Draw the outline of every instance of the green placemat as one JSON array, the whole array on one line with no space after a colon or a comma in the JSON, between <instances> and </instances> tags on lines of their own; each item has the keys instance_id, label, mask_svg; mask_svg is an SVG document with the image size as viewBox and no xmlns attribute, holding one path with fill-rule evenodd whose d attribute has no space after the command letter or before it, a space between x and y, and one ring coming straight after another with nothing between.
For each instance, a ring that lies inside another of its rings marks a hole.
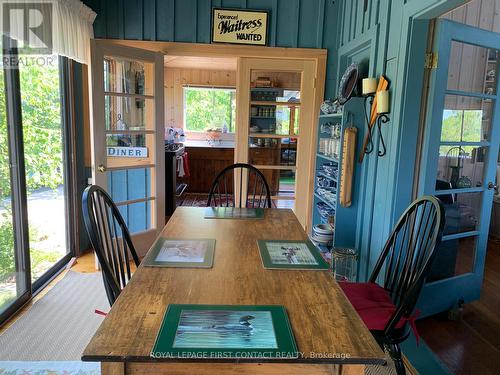
<instances>
[{"instance_id":1,"label":"green placemat","mask_svg":"<svg viewBox=\"0 0 500 375\"><path fill-rule=\"evenodd\" d=\"M161 267L174 267L197 268L212 268L213 262L215 247L215 239L182 239L160 238L155 244L142 263L144 266Z\"/></svg>"},{"instance_id":2,"label":"green placemat","mask_svg":"<svg viewBox=\"0 0 500 375\"><path fill-rule=\"evenodd\" d=\"M261 257L264 267L268 269L289 269L312 270L329 270L329 264L324 260L319 251L310 241L276 240L257 240Z\"/></svg>"},{"instance_id":3,"label":"green placemat","mask_svg":"<svg viewBox=\"0 0 500 375\"><path fill-rule=\"evenodd\" d=\"M223 207L206 207L205 214L204 218L209 219L264 219L264 210L261 208L245 208Z\"/></svg>"},{"instance_id":4,"label":"green placemat","mask_svg":"<svg viewBox=\"0 0 500 375\"><path fill-rule=\"evenodd\" d=\"M298 352L286 312L283 306L215 305L201 305L173 304L168 307L151 353L153 358L178 358L211 359L242 358L248 359L277 358L298 358Z\"/></svg>"}]
</instances>

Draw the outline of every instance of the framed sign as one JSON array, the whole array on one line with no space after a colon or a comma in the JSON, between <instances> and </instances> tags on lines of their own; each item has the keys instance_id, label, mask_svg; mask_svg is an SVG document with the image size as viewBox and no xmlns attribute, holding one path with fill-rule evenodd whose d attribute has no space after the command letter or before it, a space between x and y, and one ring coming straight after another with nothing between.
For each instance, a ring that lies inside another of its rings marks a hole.
<instances>
[{"instance_id":1,"label":"framed sign","mask_svg":"<svg viewBox=\"0 0 500 375\"><path fill-rule=\"evenodd\" d=\"M114 157L126 157L143 158L148 157L148 147L123 147L119 146L115 147L111 147L107 146L107 156Z\"/></svg>"},{"instance_id":2,"label":"framed sign","mask_svg":"<svg viewBox=\"0 0 500 375\"><path fill-rule=\"evenodd\" d=\"M213 8L212 13L212 43L221 43L244 44L265 46L268 42L268 27L269 13L265 11L247 10L231 9Z\"/></svg>"}]
</instances>

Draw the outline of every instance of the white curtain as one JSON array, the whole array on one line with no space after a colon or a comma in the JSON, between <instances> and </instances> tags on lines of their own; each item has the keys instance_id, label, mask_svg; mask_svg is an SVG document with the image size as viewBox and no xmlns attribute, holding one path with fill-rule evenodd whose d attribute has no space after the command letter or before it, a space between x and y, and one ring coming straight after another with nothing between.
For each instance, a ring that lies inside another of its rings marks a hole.
<instances>
[{"instance_id":1,"label":"white curtain","mask_svg":"<svg viewBox=\"0 0 500 375\"><path fill-rule=\"evenodd\" d=\"M47 45L46 41L51 40L52 53L64 56L85 64L90 64L90 41L93 37L93 29L92 24L97 14L78 0L0 0L1 10L0 22L2 22L2 31L17 41L23 41L33 48L39 48ZM9 25L3 25L5 11L9 12L8 19ZM36 32L30 32L31 28Z\"/></svg>"}]
</instances>

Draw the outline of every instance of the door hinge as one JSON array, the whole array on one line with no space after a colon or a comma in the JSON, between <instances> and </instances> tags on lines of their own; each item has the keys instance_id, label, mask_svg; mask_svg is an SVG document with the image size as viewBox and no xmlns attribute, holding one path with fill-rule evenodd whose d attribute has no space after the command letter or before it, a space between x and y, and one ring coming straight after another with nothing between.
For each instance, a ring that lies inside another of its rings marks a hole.
<instances>
[{"instance_id":1,"label":"door hinge","mask_svg":"<svg viewBox=\"0 0 500 375\"><path fill-rule=\"evenodd\" d=\"M426 53L425 58L425 63L424 65L426 69L436 69L438 66L438 54L434 52L429 52L431 53Z\"/></svg>"}]
</instances>

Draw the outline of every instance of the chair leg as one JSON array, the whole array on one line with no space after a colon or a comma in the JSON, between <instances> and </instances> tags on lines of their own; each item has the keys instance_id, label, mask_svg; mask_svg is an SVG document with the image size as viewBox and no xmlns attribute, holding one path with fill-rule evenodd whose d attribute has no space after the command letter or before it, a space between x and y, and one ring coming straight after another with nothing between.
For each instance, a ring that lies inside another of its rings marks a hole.
<instances>
[{"instance_id":1,"label":"chair leg","mask_svg":"<svg viewBox=\"0 0 500 375\"><path fill-rule=\"evenodd\" d=\"M398 344L394 344L390 343L392 344L386 344L385 346L389 354L395 365L397 375L406 375L405 367L402 359L402 355L401 350Z\"/></svg>"}]
</instances>

